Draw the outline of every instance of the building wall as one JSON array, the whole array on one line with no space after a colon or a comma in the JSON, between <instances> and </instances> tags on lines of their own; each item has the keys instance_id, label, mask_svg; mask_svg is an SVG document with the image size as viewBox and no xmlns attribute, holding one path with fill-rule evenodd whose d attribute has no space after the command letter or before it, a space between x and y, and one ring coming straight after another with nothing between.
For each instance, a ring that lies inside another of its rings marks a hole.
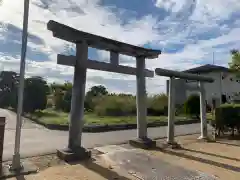
<instances>
[{"instance_id":1,"label":"building wall","mask_svg":"<svg viewBox=\"0 0 240 180\"><path fill-rule=\"evenodd\" d=\"M205 83L204 86L206 93L206 99L208 104L211 105L212 103L212 99L216 99L216 103L218 106L221 102L221 96L222 94L226 95L227 101L230 101L235 98L239 98L240 99L240 79L236 78L235 74L234 74L227 72L212 72L208 73L199 73L199 75L201 75L211 77L215 80L213 83ZM183 104L185 101L190 95L200 93L198 92L190 91L186 90L186 88L185 84L189 85L194 86L198 85L198 82L186 82L186 80L182 80L178 79L174 82L176 82L176 93L175 95L177 104ZM167 94L168 92L168 81L167 83ZM234 95L238 93L239 93L239 95Z\"/></svg>"},{"instance_id":2,"label":"building wall","mask_svg":"<svg viewBox=\"0 0 240 180\"><path fill-rule=\"evenodd\" d=\"M209 73L199 73L199 75L210 77L214 79L214 82L212 83L204 83L204 86L206 94L206 99L207 103L211 105L212 103L212 99L215 99L216 103L216 105L219 105L221 102L222 87L221 76L221 72L211 72ZM193 92L187 91L187 97L194 93L199 93L197 92ZM192 85L197 85L197 82L193 82L195 83L187 83Z\"/></svg>"},{"instance_id":3,"label":"building wall","mask_svg":"<svg viewBox=\"0 0 240 180\"><path fill-rule=\"evenodd\" d=\"M181 79L175 79L174 83L175 85L175 103L178 104L182 104L187 98L186 89L186 85L185 80ZM167 80L166 85L166 92L168 96L169 93L169 80Z\"/></svg>"}]
</instances>

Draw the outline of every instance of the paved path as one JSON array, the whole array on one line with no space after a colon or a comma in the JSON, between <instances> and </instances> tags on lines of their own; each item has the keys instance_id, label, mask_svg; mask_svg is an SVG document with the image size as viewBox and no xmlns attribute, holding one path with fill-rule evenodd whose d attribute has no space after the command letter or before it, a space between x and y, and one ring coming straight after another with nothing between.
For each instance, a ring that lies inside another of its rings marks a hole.
<instances>
[{"instance_id":1,"label":"paved path","mask_svg":"<svg viewBox=\"0 0 240 180\"><path fill-rule=\"evenodd\" d=\"M21 141L21 156L29 156L52 152L57 149L62 148L67 145L68 137L68 132L64 131L59 131L49 130L39 125L33 123L29 120L24 118L24 122L22 130ZM83 133L83 146L88 148L92 148L97 146L101 146L109 144L116 144L128 141L127 140L135 138L137 133L136 130L126 130L122 131L117 131L101 133ZM13 152L14 148L15 130L16 115L12 112L4 109L0 109L0 116L7 116L7 121L5 133L4 148L3 159L6 160L12 157ZM176 135L181 135L191 133L195 133L200 132L200 124L193 124L191 125L182 125L176 127ZM162 137L166 136L166 127L158 127L156 128L148 128L149 137L155 138Z\"/></svg>"}]
</instances>

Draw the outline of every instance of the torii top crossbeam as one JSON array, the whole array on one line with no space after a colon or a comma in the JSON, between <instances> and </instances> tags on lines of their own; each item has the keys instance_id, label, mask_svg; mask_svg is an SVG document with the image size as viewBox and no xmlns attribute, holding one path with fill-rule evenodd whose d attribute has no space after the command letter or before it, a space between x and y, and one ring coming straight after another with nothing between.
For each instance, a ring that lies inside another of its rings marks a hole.
<instances>
[{"instance_id":1,"label":"torii top crossbeam","mask_svg":"<svg viewBox=\"0 0 240 180\"><path fill-rule=\"evenodd\" d=\"M64 40L75 43L83 41L83 40L87 42L88 46L95 48L112 52L117 52L117 53L135 57L142 57L150 59L157 58L160 53L161 55L161 50L156 50L148 49L128 44L103 37L95 35L81 31L78 30L63 24L57 22L52 20L50 20L47 25L48 30L52 31L53 32L53 36L61 39Z\"/></svg>"}]
</instances>

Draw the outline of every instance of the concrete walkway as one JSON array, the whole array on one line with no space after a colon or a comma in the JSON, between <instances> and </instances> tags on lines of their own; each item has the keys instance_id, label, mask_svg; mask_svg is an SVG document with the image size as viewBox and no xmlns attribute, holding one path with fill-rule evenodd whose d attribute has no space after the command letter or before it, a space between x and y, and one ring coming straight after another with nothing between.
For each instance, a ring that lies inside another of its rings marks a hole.
<instances>
[{"instance_id":1,"label":"concrete walkway","mask_svg":"<svg viewBox=\"0 0 240 180\"><path fill-rule=\"evenodd\" d=\"M53 152L57 149L62 148L67 145L68 137L68 132L64 131L59 131L49 130L39 125L33 123L29 120L25 119L22 130L21 141L21 157L31 156ZM83 133L83 146L89 148L111 144L117 144L125 142L136 137L137 133L136 130L126 130L122 131L117 131L101 133ZM4 148L3 159L8 160L12 158L14 148L15 132L15 128L16 116L13 112L6 110L0 108L0 116L7 116L7 121L5 133ZM182 125L176 127L176 135L180 135L192 133L200 133L200 124L192 124L190 125ZM148 128L149 137L155 138L166 137L166 127L158 127L156 128Z\"/></svg>"}]
</instances>

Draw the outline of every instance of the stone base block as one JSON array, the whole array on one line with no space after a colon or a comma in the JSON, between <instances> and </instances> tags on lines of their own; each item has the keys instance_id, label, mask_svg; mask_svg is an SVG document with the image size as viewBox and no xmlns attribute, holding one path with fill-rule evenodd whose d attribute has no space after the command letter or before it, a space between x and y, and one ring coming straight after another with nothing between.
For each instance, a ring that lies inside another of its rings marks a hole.
<instances>
[{"instance_id":1,"label":"stone base block","mask_svg":"<svg viewBox=\"0 0 240 180\"><path fill-rule=\"evenodd\" d=\"M89 151L82 147L77 147L79 148L74 148L74 150L68 148L61 150L57 150L57 155L60 159L65 161L67 162L71 162L85 160L91 158L91 151Z\"/></svg>"},{"instance_id":2,"label":"stone base block","mask_svg":"<svg viewBox=\"0 0 240 180\"><path fill-rule=\"evenodd\" d=\"M31 163L30 163L24 162L26 163L22 163L22 167L20 169L12 170L11 170L10 166L11 168L10 164L1 164L0 171L0 179L6 179L14 177L17 177L25 175L33 174L38 172L39 170L36 166Z\"/></svg>"},{"instance_id":3,"label":"stone base block","mask_svg":"<svg viewBox=\"0 0 240 180\"><path fill-rule=\"evenodd\" d=\"M181 149L181 145L176 142L167 142L166 144L167 148L176 149Z\"/></svg>"},{"instance_id":4,"label":"stone base block","mask_svg":"<svg viewBox=\"0 0 240 180\"><path fill-rule=\"evenodd\" d=\"M214 139L212 139L208 137L206 137L200 136L200 138L199 136L197 140L201 142L214 142Z\"/></svg>"},{"instance_id":5,"label":"stone base block","mask_svg":"<svg viewBox=\"0 0 240 180\"><path fill-rule=\"evenodd\" d=\"M146 149L155 148L156 146L156 141L151 140L153 139L146 138L144 139L139 139L131 140L130 139L129 144L135 147L142 148L142 149Z\"/></svg>"}]
</instances>

